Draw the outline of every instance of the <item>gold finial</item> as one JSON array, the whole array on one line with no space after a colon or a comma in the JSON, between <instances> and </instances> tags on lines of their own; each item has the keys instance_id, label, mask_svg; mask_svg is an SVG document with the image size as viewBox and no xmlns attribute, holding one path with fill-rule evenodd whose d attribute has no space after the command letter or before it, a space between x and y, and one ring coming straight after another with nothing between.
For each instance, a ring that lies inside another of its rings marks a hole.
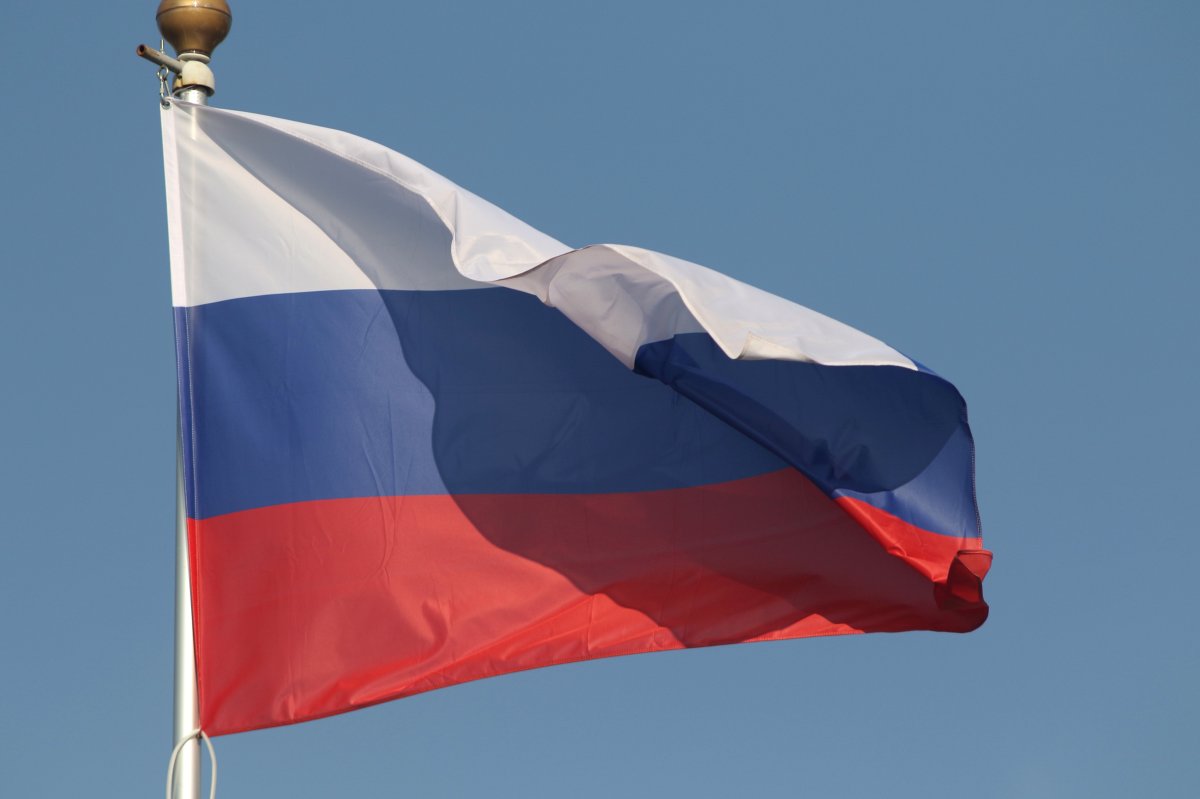
<instances>
[{"instance_id":1,"label":"gold finial","mask_svg":"<svg viewBox=\"0 0 1200 799\"><path fill-rule=\"evenodd\" d=\"M228 3L224 0L161 0L156 17L159 29L164 39L174 47L178 55L194 53L207 58L229 33L232 23L232 16Z\"/></svg>"}]
</instances>

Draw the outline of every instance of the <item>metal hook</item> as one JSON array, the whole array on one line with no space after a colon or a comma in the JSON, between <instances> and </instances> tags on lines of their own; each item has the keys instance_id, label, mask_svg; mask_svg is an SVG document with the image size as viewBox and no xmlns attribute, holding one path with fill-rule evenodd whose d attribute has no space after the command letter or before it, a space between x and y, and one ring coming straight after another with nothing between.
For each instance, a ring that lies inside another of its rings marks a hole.
<instances>
[{"instance_id":1,"label":"metal hook","mask_svg":"<svg viewBox=\"0 0 1200 799\"><path fill-rule=\"evenodd\" d=\"M160 85L160 103L163 109L169 108L170 104L167 99L169 91L168 88L168 76L171 74L165 65L160 65L156 73L159 79ZM160 52L165 52L165 39L160 38Z\"/></svg>"}]
</instances>

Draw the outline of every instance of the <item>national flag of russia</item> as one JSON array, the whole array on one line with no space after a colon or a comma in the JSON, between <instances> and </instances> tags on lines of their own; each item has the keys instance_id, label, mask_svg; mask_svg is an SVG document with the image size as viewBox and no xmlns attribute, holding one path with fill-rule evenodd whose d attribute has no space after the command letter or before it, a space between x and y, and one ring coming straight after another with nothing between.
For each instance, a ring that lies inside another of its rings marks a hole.
<instances>
[{"instance_id":1,"label":"national flag of russia","mask_svg":"<svg viewBox=\"0 0 1200 799\"><path fill-rule=\"evenodd\" d=\"M570 249L398 153L351 135L297 123L175 102L162 113L201 722L214 735L307 720L473 679L590 658L729 643L878 631L975 629L988 615L980 590L991 556L982 546L974 489L973 448L963 400L950 383L867 334L695 264L624 245Z\"/></svg>"}]
</instances>

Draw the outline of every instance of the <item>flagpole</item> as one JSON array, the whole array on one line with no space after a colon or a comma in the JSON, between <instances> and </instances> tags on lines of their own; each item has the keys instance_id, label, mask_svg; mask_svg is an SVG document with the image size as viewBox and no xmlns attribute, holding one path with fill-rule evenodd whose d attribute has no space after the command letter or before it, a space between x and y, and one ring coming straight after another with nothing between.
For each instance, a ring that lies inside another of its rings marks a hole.
<instances>
[{"instance_id":1,"label":"flagpole","mask_svg":"<svg viewBox=\"0 0 1200 799\"><path fill-rule=\"evenodd\" d=\"M175 764L173 796L179 799L199 799L201 786L200 741L193 736L200 723L189 553L183 419L179 416L177 422L175 547L176 551L175 577L174 706L173 744L181 747ZM228 33L232 24L232 15L226 0L160 0L155 20L165 41L171 44L177 54L176 59L144 45L137 47L137 54L175 74L171 95L182 101L206 105L215 88L213 74L208 65L212 52Z\"/></svg>"},{"instance_id":2,"label":"flagpole","mask_svg":"<svg viewBox=\"0 0 1200 799\"><path fill-rule=\"evenodd\" d=\"M200 727L192 610L188 546L184 459L182 423L177 425L176 490L175 640L173 741L176 745ZM177 759L173 795L179 799L199 799L201 786L200 741L192 737L181 749Z\"/></svg>"}]
</instances>

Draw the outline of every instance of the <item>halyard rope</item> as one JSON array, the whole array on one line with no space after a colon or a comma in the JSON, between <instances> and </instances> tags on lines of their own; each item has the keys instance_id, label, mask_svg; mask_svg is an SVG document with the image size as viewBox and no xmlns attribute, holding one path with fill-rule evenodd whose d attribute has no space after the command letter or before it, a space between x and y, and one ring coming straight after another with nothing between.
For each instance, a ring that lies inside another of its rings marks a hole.
<instances>
[{"instance_id":1,"label":"halyard rope","mask_svg":"<svg viewBox=\"0 0 1200 799\"><path fill-rule=\"evenodd\" d=\"M212 765L209 799L215 799L217 779L217 762L214 748L208 735L200 729L195 729L181 738L176 744L170 756L167 775L166 790L166 799L172 799L175 768L178 757L184 746L196 737L201 738L207 747Z\"/></svg>"}]
</instances>

